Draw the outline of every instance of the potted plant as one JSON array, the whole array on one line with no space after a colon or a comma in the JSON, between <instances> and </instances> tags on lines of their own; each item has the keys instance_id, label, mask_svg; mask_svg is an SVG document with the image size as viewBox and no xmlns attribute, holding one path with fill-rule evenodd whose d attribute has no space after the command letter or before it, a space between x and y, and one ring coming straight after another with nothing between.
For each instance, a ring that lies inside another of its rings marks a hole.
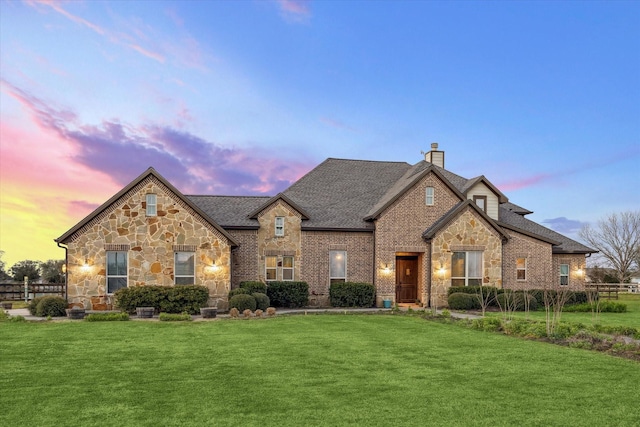
<instances>
[{"instance_id":1,"label":"potted plant","mask_svg":"<svg viewBox=\"0 0 640 427\"><path fill-rule=\"evenodd\" d=\"M80 307L73 307L70 309L66 309L66 313L68 318L77 320L81 319L84 319L86 312L84 308Z\"/></svg>"},{"instance_id":2,"label":"potted plant","mask_svg":"<svg viewBox=\"0 0 640 427\"><path fill-rule=\"evenodd\" d=\"M200 308L200 313L203 318L216 318L217 316L217 306L214 306L210 307L204 307Z\"/></svg>"},{"instance_id":3,"label":"potted plant","mask_svg":"<svg viewBox=\"0 0 640 427\"><path fill-rule=\"evenodd\" d=\"M154 314L155 310L155 307L136 307L136 313L139 318L152 318Z\"/></svg>"}]
</instances>

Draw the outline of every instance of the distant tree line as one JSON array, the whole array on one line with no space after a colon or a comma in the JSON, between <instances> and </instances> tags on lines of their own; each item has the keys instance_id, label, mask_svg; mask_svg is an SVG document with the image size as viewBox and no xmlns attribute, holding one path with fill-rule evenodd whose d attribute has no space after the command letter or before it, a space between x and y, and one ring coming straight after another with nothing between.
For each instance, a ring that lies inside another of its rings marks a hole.
<instances>
[{"instance_id":1,"label":"distant tree line","mask_svg":"<svg viewBox=\"0 0 640 427\"><path fill-rule=\"evenodd\" d=\"M12 280L22 282L27 275L29 282L37 282L41 280L45 283L64 283L64 275L61 270L65 260L50 260L43 262L39 261L27 260L20 261L16 263L7 270L5 261L1 259L5 252L0 250L0 281L8 281Z\"/></svg>"}]
</instances>

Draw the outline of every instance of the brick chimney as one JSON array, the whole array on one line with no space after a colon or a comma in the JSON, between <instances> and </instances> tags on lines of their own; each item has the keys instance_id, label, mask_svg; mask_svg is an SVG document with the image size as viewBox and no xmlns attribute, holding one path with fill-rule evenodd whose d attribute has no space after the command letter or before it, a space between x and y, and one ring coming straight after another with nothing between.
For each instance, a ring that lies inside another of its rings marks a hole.
<instances>
[{"instance_id":1,"label":"brick chimney","mask_svg":"<svg viewBox=\"0 0 640 427\"><path fill-rule=\"evenodd\" d=\"M444 169L444 151L438 151L438 143L431 143L431 151L425 153L425 161L429 162Z\"/></svg>"}]
</instances>

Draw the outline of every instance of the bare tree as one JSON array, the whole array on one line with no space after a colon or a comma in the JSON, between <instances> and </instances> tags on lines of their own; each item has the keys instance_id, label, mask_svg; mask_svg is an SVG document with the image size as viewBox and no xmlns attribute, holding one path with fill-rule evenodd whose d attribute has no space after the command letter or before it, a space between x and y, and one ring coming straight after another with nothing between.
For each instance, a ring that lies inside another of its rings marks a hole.
<instances>
[{"instance_id":1,"label":"bare tree","mask_svg":"<svg viewBox=\"0 0 640 427\"><path fill-rule=\"evenodd\" d=\"M637 263L640 246L640 211L627 211L620 213L613 213L598 221L595 227L587 224L580 230L579 235L588 245L599 251L601 255L616 272L618 279L621 283L628 282L631 276L633 265Z\"/></svg>"}]
</instances>

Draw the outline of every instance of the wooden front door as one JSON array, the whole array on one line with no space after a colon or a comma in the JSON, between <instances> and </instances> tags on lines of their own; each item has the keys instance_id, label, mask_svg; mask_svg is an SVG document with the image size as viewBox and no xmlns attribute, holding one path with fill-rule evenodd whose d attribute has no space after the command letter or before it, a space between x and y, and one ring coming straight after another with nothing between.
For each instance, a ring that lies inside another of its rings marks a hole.
<instances>
[{"instance_id":1,"label":"wooden front door","mask_svg":"<svg viewBox=\"0 0 640 427\"><path fill-rule=\"evenodd\" d=\"M396 301L399 303L415 303L417 298L418 272L418 256L398 256L396 259Z\"/></svg>"}]
</instances>

